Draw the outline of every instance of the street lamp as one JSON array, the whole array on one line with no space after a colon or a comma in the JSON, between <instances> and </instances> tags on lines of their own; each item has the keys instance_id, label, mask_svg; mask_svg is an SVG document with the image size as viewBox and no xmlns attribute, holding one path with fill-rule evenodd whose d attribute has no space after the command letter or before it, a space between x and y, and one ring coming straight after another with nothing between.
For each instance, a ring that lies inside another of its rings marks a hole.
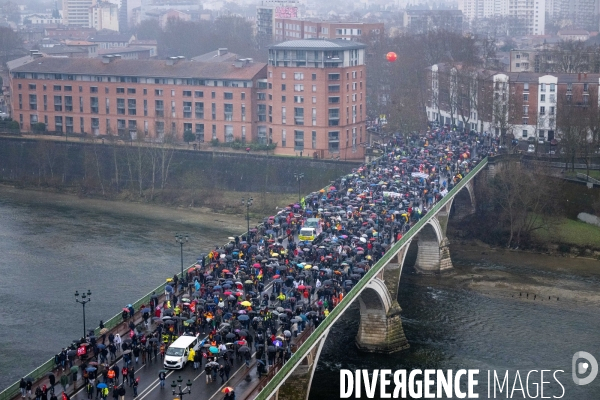
<instances>
[{"instance_id":1,"label":"street lamp","mask_svg":"<svg viewBox=\"0 0 600 400\"><path fill-rule=\"evenodd\" d=\"M188 242L188 235L186 234L181 234L177 233L175 236L176 244L177 242L180 246L181 262L181 272L182 286L185 282L185 278L183 270L183 244Z\"/></svg>"},{"instance_id":2,"label":"street lamp","mask_svg":"<svg viewBox=\"0 0 600 400\"><path fill-rule=\"evenodd\" d=\"M296 180L298 183L298 203L299 205L301 200L300 187L300 182L303 178L304 180L304 173L294 173L294 176Z\"/></svg>"},{"instance_id":3,"label":"street lamp","mask_svg":"<svg viewBox=\"0 0 600 400\"><path fill-rule=\"evenodd\" d=\"M172 394L175 396L179 396L178 399L183 400L183 396L186 394L191 394L191 388L192 384L191 380L188 379L187 384L186 382L186 386L182 391L182 387L181 387L183 379L182 379L180 375L177 380L177 384L174 379L171 384L172 390ZM178 388L178 393L176 392L176 388Z\"/></svg>"},{"instance_id":4,"label":"street lamp","mask_svg":"<svg viewBox=\"0 0 600 400\"><path fill-rule=\"evenodd\" d=\"M81 301L79 298L80 295L78 291L75 292L75 298L76 302L82 304L83 308L83 324L84 334L83 336L85 339L86 335L86 326L85 309L85 305L89 302L91 301L91 296L92 294L90 290L88 289L87 293L82 293L81 296Z\"/></svg>"},{"instance_id":5,"label":"street lamp","mask_svg":"<svg viewBox=\"0 0 600 400\"><path fill-rule=\"evenodd\" d=\"M241 204L246 206L246 215L247 227L247 231L246 236L247 234L247 239L249 242L250 234L250 224L249 207L252 206L253 202L253 198L247 198L249 199L242 198L241 200Z\"/></svg>"}]
</instances>

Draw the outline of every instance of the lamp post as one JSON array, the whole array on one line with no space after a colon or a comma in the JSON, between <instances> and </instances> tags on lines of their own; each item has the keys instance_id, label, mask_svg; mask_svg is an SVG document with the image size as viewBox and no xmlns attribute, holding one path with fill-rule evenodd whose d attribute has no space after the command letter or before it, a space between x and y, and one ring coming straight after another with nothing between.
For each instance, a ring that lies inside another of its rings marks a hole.
<instances>
[{"instance_id":1,"label":"lamp post","mask_svg":"<svg viewBox=\"0 0 600 400\"><path fill-rule=\"evenodd\" d=\"M303 178L304 180L304 173L294 173L294 176L296 180L298 183L298 203L299 205L301 200L300 187L300 183Z\"/></svg>"},{"instance_id":2,"label":"lamp post","mask_svg":"<svg viewBox=\"0 0 600 400\"><path fill-rule=\"evenodd\" d=\"M175 236L176 244L177 242L180 246L181 262L181 272L182 286L185 282L185 278L183 270L183 244L188 242L189 239L187 234L181 234L177 233Z\"/></svg>"},{"instance_id":3,"label":"lamp post","mask_svg":"<svg viewBox=\"0 0 600 400\"><path fill-rule=\"evenodd\" d=\"M183 396L186 394L191 394L191 388L192 384L191 380L188 379L187 384L186 382L186 387L182 389L182 382L183 380L180 375L177 380L177 384L175 380L173 380L171 385L172 389L172 393L174 396L178 396L179 400L183 400ZM178 392L177 393L176 388L178 388Z\"/></svg>"},{"instance_id":4,"label":"lamp post","mask_svg":"<svg viewBox=\"0 0 600 400\"><path fill-rule=\"evenodd\" d=\"M250 224L249 207L252 206L253 202L253 198L247 198L249 199L242 198L241 200L241 204L246 206L246 211L247 231L247 239L249 242L250 234Z\"/></svg>"},{"instance_id":5,"label":"lamp post","mask_svg":"<svg viewBox=\"0 0 600 400\"><path fill-rule=\"evenodd\" d=\"M91 301L91 296L92 294L90 290L88 289L87 293L82 293L81 296L81 301L79 298L80 295L78 291L75 292L75 298L76 302L82 304L83 308L83 325L84 333L83 337L85 338L86 334L86 326L85 309L85 305L89 302Z\"/></svg>"}]
</instances>

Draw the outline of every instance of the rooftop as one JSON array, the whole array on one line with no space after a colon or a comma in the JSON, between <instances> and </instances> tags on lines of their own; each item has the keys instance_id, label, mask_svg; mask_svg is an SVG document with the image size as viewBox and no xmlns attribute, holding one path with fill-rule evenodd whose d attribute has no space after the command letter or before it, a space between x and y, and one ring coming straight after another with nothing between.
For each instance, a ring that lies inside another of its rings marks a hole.
<instances>
[{"instance_id":1,"label":"rooftop","mask_svg":"<svg viewBox=\"0 0 600 400\"><path fill-rule=\"evenodd\" d=\"M114 76L151 77L174 78L223 79L240 80L251 80L266 67L266 63L252 63L243 67L237 67L230 63L207 63L183 60L168 66L166 60L136 60L114 59L105 64L101 58L94 59L82 58L55 58L45 57L36 59L24 65L18 66L10 71L13 72L51 73L97 75Z\"/></svg>"},{"instance_id":2,"label":"rooftop","mask_svg":"<svg viewBox=\"0 0 600 400\"><path fill-rule=\"evenodd\" d=\"M366 45L354 41L339 39L301 39L299 40L292 40L279 43L268 47L271 49L309 49L307 50L316 49L343 50L366 48Z\"/></svg>"}]
</instances>

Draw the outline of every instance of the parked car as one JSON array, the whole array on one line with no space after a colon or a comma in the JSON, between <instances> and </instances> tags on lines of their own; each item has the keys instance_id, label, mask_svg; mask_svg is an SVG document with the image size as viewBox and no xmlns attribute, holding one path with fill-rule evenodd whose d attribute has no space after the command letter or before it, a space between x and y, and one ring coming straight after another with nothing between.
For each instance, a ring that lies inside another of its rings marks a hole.
<instances>
[{"instance_id":1,"label":"parked car","mask_svg":"<svg viewBox=\"0 0 600 400\"><path fill-rule=\"evenodd\" d=\"M528 146L527 153L535 153L535 146L534 144L531 144Z\"/></svg>"},{"instance_id":2,"label":"parked car","mask_svg":"<svg viewBox=\"0 0 600 400\"><path fill-rule=\"evenodd\" d=\"M530 143L535 143L535 137L530 137L526 140Z\"/></svg>"},{"instance_id":3,"label":"parked car","mask_svg":"<svg viewBox=\"0 0 600 400\"><path fill-rule=\"evenodd\" d=\"M540 144L544 144L545 141L543 137L539 137L538 139L538 143Z\"/></svg>"}]
</instances>

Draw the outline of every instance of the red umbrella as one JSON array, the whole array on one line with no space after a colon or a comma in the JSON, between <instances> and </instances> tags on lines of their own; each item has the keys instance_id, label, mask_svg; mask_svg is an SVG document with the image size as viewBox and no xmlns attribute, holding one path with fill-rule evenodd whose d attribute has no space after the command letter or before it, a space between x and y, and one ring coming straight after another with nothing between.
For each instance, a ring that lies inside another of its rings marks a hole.
<instances>
[{"instance_id":1,"label":"red umbrella","mask_svg":"<svg viewBox=\"0 0 600 400\"><path fill-rule=\"evenodd\" d=\"M224 294L225 295L229 296L230 295L233 293L230 291L225 291Z\"/></svg>"},{"instance_id":2,"label":"red umbrella","mask_svg":"<svg viewBox=\"0 0 600 400\"><path fill-rule=\"evenodd\" d=\"M307 287L304 285L299 285L298 288L299 290L303 290Z\"/></svg>"},{"instance_id":3,"label":"red umbrella","mask_svg":"<svg viewBox=\"0 0 600 400\"><path fill-rule=\"evenodd\" d=\"M273 274L273 279L277 279L280 278L280 275L278 274L274 275Z\"/></svg>"},{"instance_id":4,"label":"red umbrella","mask_svg":"<svg viewBox=\"0 0 600 400\"><path fill-rule=\"evenodd\" d=\"M230 273L230 271L231 270L225 269L221 272L226 273Z\"/></svg>"}]
</instances>

